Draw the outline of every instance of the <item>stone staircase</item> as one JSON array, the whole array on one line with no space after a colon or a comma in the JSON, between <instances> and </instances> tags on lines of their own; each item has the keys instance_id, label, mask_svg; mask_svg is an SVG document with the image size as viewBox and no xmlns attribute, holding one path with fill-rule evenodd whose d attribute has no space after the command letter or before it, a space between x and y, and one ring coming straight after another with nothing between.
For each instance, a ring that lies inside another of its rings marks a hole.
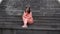
<instances>
[{"instance_id":1,"label":"stone staircase","mask_svg":"<svg viewBox=\"0 0 60 34\"><path fill-rule=\"evenodd\" d=\"M57 31L57 30L60 30L60 17L59 16L38 16L38 15L32 17L34 17L34 24L33 25L29 25L27 29L24 29L21 27L23 23L21 16L0 16L0 29L2 29L1 32L3 32L3 34L5 34L6 33L7 34L7 31L8 31L8 34L10 34L10 33L12 34L13 33L13 34L20 34L21 33L24 34L24 33L27 33L28 34L28 32L32 34L32 32L36 32L35 34L38 32L38 33L47 34L49 33L50 34L50 32L53 33L53 32L56 34L58 33L59 34L59 31ZM57 32L57 33L55 33L55 32ZM24 32L24 33L21 32ZM46 30L44 31L44 30ZM52 31L54 31L52 32ZM51 31L50 31L51 30ZM56 30L56 31L55 30ZM12 32L13 31L13 32ZM25 32L26 31L26 32ZM32 31L32 32L31 32ZM43 32L44 32L44 33Z\"/></svg>"},{"instance_id":2,"label":"stone staircase","mask_svg":"<svg viewBox=\"0 0 60 34\"><path fill-rule=\"evenodd\" d=\"M0 4L0 34L56 34L60 34L59 31L60 33L60 31L57 30L60 30L60 4L56 1L58 0L30 0L30 3L27 4L30 4L31 6L31 10L33 14L34 22L34 24L30 25L29 24L27 29L25 29L21 27L23 24L22 17L21 17L23 13L23 11L27 3L25 2L27 0L17 0L19 1L13 0L14 1L9 0L5 0L1 3L3 4ZM18 13L16 13L17 11ZM19 13L19 15L17 14ZM21 3L18 3L19 2ZM17 5L16 6L16 4L17 4ZM11 9L11 7L12 7L12 8ZM43 33L43 32L44 32L45 33Z\"/></svg>"},{"instance_id":3,"label":"stone staircase","mask_svg":"<svg viewBox=\"0 0 60 34\"><path fill-rule=\"evenodd\" d=\"M53 30L60 30L59 27L60 29L59 25L60 27L60 17L58 16L33 16L34 20L34 24L33 25L29 25L28 29L45 29L50 30L48 29ZM21 16L5 16L1 17L0 15L0 25L1 27L0 28L13 28L22 29L22 27L21 27L23 23Z\"/></svg>"}]
</instances>

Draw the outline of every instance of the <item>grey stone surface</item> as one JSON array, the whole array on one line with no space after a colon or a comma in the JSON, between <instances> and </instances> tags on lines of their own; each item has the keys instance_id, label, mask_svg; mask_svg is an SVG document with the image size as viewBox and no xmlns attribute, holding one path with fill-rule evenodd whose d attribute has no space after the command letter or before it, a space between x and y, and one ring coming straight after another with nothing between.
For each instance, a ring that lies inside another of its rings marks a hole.
<instances>
[{"instance_id":1,"label":"grey stone surface","mask_svg":"<svg viewBox=\"0 0 60 34\"><path fill-rule=\"evenodd\" d=\"M0 34L56 34L60 34L60 31L53 31L49 30L51 31L43 30L25 30L27 29L21 30L4 30L6 29L2 30L2 32ZM13 33L12 32L16 31L17 32ZM0 30L1 30L1 29L0 28ZM5 33L3 33L3 32L4 32ZM9 32L10 32L11 33L9 33Z\"/></svg>"},{"instance_id":2,"label":"grey stone surface","mask_svg":"<svg viewBox=\"0 0 60 34\"><path fill-rule=\"evenodd\" d=\"M11 30L3 30L3 34L11 34L11 31L10 33Z\"/></svg>"},{"instance_id":3,"label":"grey stone surface","mask_svg":"<svg viewBox=\"0 0 60 34\"><path fill-rule=\"evenodd\" d=\"M2 0L5 2L2 2L1 6L6 6L5 11L8 15L21 15L23 14L20 12L24 12L22 10L26 8L24 7L28 4L32 5L31 6L31 9L33 13L37 12L35 15L46 16L54 16L55 15L56 17L56 13L59 13L60 9L60 5L58 1L56 0ZM33 11L34 10L36 11ZM38 11L38 10L39 10L40 11ZM17 14L17 12L18 12L18 13ZM59 16L59 15L58 14L58 16Z\"/></svg>"},{"instance_id":4,"label":"grey stone surface","mask_svg":"<svg viewBox=\"0 0 60 34\"><path fill-rule=\"evenodd\" d=\"M59 26L60 26L60 21L59 21L60 19L59 19L60 17L55 17L55 16L34 16L34 24L33 25L30 25L30 27L28 29L31 28L31 29L34 29L35 28L35 29L38 29L38 26L41 26L39 28L47 28L48 30L49 28L60 28ZM14 16L4 16L4 17L0 17L0 28L17 28L18 29L19 28L20 29L23 23L23 21L21 20L22 19L21 16L18 17L18 16L15 16L15 17ZM37 28L35 28L36 26ZM54 26L56 26L54 27ZM32 28L33 27L33 28Z\"/></svg>"},{"instance_id":5,"label":"grey stone surface","mask_svg":"<svg viewBox=\"0 0 60 34\"><path fill-rule=\"evenodd\" d=\"M56 0L28 0L30 1L26 0L3 0L3 1L0 5L0 34L60 34L59 32L60 32L60 31L46 31L47 30L60 30L60 3ZM25 6L28 4L30 4L32 13L33 13L34 23L33 25L29 25L27 29L27 30L22 28L21 25L22 27L23 21L22 23L22 18L21 17L25 8ZM7 30L10 29L12 30ZM6 30L5 31L5 29L6 29Z\"/></svg>"},{"instance_id":6,"label":"grey stone surface","mask_svg":"<svg viewBox=\"0 0 60 34\"><path fill-rule=\"evenodd\" d=\"M27 30L22 30L24 31L20 30L17 30L17 34L22 33L20 34L47 34L47 31L37 31L29 30L31 31ZM24 32L25 33L23 33L23 32ZM37 32L38 33L36 33L36 32ZM45 33L42 33L43 32Z\"/></svg>"},{"instance_id":7,"label":"grey stone surface","mask_svg":"<svg viewBox=\"0 0 60 34\"><path fill-rule=\"evenodd\" d=\"M49 31L50 32L46 31L40 31L43 30L60 30L60 3L56 0L3 0L3 1L0 5L0 28L2 28L2 30L0 30L0 34L29 34L29 33L32 34L60 34L59 32L60 32L60 31ZM33 13L34 23L33 25L29 25L27 29L28 30L25 30L21 27L23 23L21 15L22 17L23 13L23 10L24 12L25 6L28 4L30 4L32 13ZM4 30L5 28L8 29L16 29L14 30ZM31 29L32 29L32 30L31 31ZM34 32L34 30L35 30L35 31ZM37 30L39 31L36 31ZM2 32L3 33L1 33L1 32ZM43 32L44 32L45 33L43 33Z\"/></svg>"},{"instance_id":8,"label":"grey stone surface","mask_svg":"<svg viewBox=\"0 0 60 34\"><path fill-rule=\"evenodd\" d=\"M49 31L48 34L60 34L60 31Z\"/></svg>"}]
</instances>

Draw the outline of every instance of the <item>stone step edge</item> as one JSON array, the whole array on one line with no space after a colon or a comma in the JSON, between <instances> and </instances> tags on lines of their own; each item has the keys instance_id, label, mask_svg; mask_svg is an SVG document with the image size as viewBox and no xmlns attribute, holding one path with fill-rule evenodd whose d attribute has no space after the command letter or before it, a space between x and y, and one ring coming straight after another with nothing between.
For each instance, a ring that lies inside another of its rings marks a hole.
<instances>
[{"instance_id":1,"label":"stone step edge","mask_svg":"<svg viewBox=\"0 0 60 34\"><path fill-rule=\"evenodd\" d=\"M10 28L6 27L0 27L0 29L10 29L21 30L60 30L60 28L47 28L35 27L31 28L31 27L26 28L18 27L11 27L13 28L9 27Z\"/></svg>"}]
</instances>

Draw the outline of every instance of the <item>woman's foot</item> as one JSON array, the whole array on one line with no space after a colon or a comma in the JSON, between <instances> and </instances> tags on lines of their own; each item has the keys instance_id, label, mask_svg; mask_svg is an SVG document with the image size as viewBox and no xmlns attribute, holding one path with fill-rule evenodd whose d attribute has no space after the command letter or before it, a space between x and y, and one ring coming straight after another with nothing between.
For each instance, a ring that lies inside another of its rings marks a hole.
<instances>
[{"instance_id":1,"label":"woman's foot","mask_svg":"<svg viewBox=\"0 0 60 34\"><path fill-rule=\"evenodd\" d=\"M28 26L27 25L23 25L22 28L27 28Z\"/></svg>"}]
</instances>

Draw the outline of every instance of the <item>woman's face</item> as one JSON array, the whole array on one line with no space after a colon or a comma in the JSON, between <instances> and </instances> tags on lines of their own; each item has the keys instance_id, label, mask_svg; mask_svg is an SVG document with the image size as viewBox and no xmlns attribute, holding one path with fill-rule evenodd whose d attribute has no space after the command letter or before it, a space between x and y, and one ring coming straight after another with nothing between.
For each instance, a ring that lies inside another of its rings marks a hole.
<instances>
[{"instance_id":1,"label":"woman's face","mask_svg":"<svg viewBox=\"0 0 60 34\"><path fill-rule=\"evenodd\" d=\"M30 8L26 8L26 11L30 10L28 9Z\"/></svg>"}]
</instances>

